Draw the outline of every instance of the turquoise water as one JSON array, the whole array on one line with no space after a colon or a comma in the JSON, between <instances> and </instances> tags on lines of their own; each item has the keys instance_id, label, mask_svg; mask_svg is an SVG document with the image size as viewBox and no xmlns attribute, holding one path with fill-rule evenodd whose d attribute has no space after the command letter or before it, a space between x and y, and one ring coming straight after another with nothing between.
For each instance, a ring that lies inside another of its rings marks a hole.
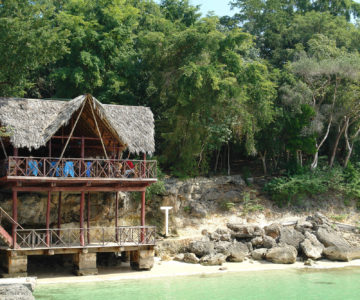
<instances>
[{"instance_id":1,"label":"turquoise water","mask_svg":"<svg viewBox=\"0 0 360 300\"><path fill-rule=\"evenodd\" d=\"M360 268L355 269L317 270L294 270L230 273L215 275L210 275L179 277L173 277L153 279L127 280L112 282L63 284L49 285L38 285L34 295L37 300L45 299L54 300L109 300L124 299L128 300L137 299L164 299L168 300L173 299L196 300L205 299L209 300L249 299L338 299L342 300L349 299L360 299Z\"/></svg>"}]
</instances>

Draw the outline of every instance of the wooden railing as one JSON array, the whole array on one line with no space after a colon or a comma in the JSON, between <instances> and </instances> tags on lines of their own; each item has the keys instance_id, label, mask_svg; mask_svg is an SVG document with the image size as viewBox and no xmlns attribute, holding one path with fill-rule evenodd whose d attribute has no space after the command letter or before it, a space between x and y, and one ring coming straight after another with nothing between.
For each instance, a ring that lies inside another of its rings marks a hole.
<instances>
[{"instance_id":1,"label":"wooden railing","mask_svg":"<svg viewBox=\"0 0 360 300\"><path fill-rule=\"evenodd\" d=\"M23 229L20 224L17 223L12 217L7 214L5 210L2 209L2 207L0 207L0 226L4 225L3 224L3 220L5 220L9 222L11 224L13 224L17 226L18 228Z\"/></svg>"},{"instance_id":2,"label":"wooden railing","mask_svg":"<svg viewBox=\"0 0 360 300\"><path fill-rule=\"evenodd\" d=\"M101 227L85 228L82 230L78 228L54 229L24 229L16 230L17 242L18 249L60 248L87 247L105 247L126 246L155 245L156 237L156 228L152 226L125 226L123 227ZM81 246L80 238L81 232L84 232L85 240L85 244ZM47 236L49 236L49 240L47 240Z\"/></svg>"},{"instance_id":3,"label":"wooden railing","mask_svg":"<svg viewBox=\"0 0 360 300\"><path fill-rule=\"evenodd\" d=\"M133 178L148 179L157 177L157 162L153 160L146 161L142 160L130 160L98 159L64 158L63 159L53 158L18 157L11 156L0 162L0 176L48 177L71 178Z\"/></svg>"}]
</instances>

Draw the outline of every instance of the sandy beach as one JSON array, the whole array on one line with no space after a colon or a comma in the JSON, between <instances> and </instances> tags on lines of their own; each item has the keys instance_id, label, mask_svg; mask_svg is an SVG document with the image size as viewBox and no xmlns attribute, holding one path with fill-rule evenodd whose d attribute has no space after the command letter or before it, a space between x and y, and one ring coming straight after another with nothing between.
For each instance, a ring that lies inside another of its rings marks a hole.
<instances>
[{"instance_id":1,"label":"sandy beach","mask_svg":"<svg viewBox=\"0 0 360 300\"><path fill-rule=\"evenodd\" d=\"M225 263L221 266L204 266L197 264L191 264L174 261L162 261L156 260L153 269L150 271L137 272L130 269L130 267L124 266L116 268L99 268L99 275L81 277L72 275L71 274L58 276L44 275L39 276L37 280L38 285L63 283L112 281L119 280L131 280L178 276L199 275L233 272L247 272L271 270L302 269L325 269L351 267L360 267L360 259L349 262L336 262L324 260L319 261L312 266L305 266L304 263L299 261L293 264L286 265L284 264L275 264L264 261L247 261L240 263Z\"/></svg>"}]
</instances>

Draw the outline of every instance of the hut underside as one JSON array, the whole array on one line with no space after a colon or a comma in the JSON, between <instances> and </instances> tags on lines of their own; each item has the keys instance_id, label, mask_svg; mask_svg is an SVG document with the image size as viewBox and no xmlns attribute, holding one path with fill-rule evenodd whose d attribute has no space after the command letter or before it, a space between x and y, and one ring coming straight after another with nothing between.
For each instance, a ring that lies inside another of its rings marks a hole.
<instances>
[{"instance_id":1,"label":"hut underside","mask_svg":"<svg viewBox=\"0 0 360 300\"><path fill-rule=\"evenodd\" d=\"M149 139L149 134L153 134L153 121L151 113L150 127L143 132L139 131L138 127L145 122L143 117L148 111L144 109L132 125L131 119L127 119L129 131L124 130L124 119L130 117L114 114L118 106L103 106L89 94L72 100L72 105L56 103L61 108L44 127L40 136L35 131L33 139L36 143L31 144L27 137L16 131L13 136L1 138L0 189L12 191L12 213L5 212L0 206L0 257L4 276L18 276L26 273L28 255L73 254L74 270L77 275L97 274L96 253L103 252L127 252L130 259L131 266L135 269L151 269L153 262L155 239L155 227L145 226L145 188L156 181L156 161L146 160L146 153L153 153L153 136ZM47 199L45 228L23 228L18 222L18 192L47 192ZM90 218L91 196L92 192L115 192L115 227L90 227ZM139 226L118 226L119 195L119 191L128 192L141 192L141 212ZM61 202L63 192L79 192L79 228L61 228ZM50 209L54 193L58 193L58 224L50 224ZM136 160L122 159L125 150L139 154L143 151L143 158ZM9 126L8 115L0 116L0 120L8 120L0 123L1 126ZM137 129L140 136L129 139ZM17 148L17 144L26 146ZM145 144L150 140L150 145ZM134 112L135 108L129 109Z\"/></svg>"}]
</instances>

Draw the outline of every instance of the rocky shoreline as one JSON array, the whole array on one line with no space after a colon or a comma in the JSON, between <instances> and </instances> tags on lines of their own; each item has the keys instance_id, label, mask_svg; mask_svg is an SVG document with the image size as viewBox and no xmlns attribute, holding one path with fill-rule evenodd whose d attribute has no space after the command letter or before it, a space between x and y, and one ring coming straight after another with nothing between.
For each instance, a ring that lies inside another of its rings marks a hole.
<instances>
[{"instance_id":1,"label":"rocky shoreline","mask_svg":"<svg viewBox=\"0 0 360 300\"><path fill-rule=\"evenodd\" d=\"M174 260L205 265L221 265L225 262L242 262L247 259L252 260L264 260L279 264L292 264L299 260L303 260L306 265L311 265L317 260L324 258L334 261L349 261L360 258L360 245L352 245L343 237L344 233L343 229L330 221L322 213L317 213L312 216L299 220L295 223L287 226L275 223L262 227L255 224L245 224L229 223L223 228L219 228L212 232L203 230L201 239L189 239L177 241L165 241L159 242L156 250L158 255L164 260ZM347 236L358 235L358 229L354 227L351 233L347 232Z\"/></svg>"}]
</instances>

